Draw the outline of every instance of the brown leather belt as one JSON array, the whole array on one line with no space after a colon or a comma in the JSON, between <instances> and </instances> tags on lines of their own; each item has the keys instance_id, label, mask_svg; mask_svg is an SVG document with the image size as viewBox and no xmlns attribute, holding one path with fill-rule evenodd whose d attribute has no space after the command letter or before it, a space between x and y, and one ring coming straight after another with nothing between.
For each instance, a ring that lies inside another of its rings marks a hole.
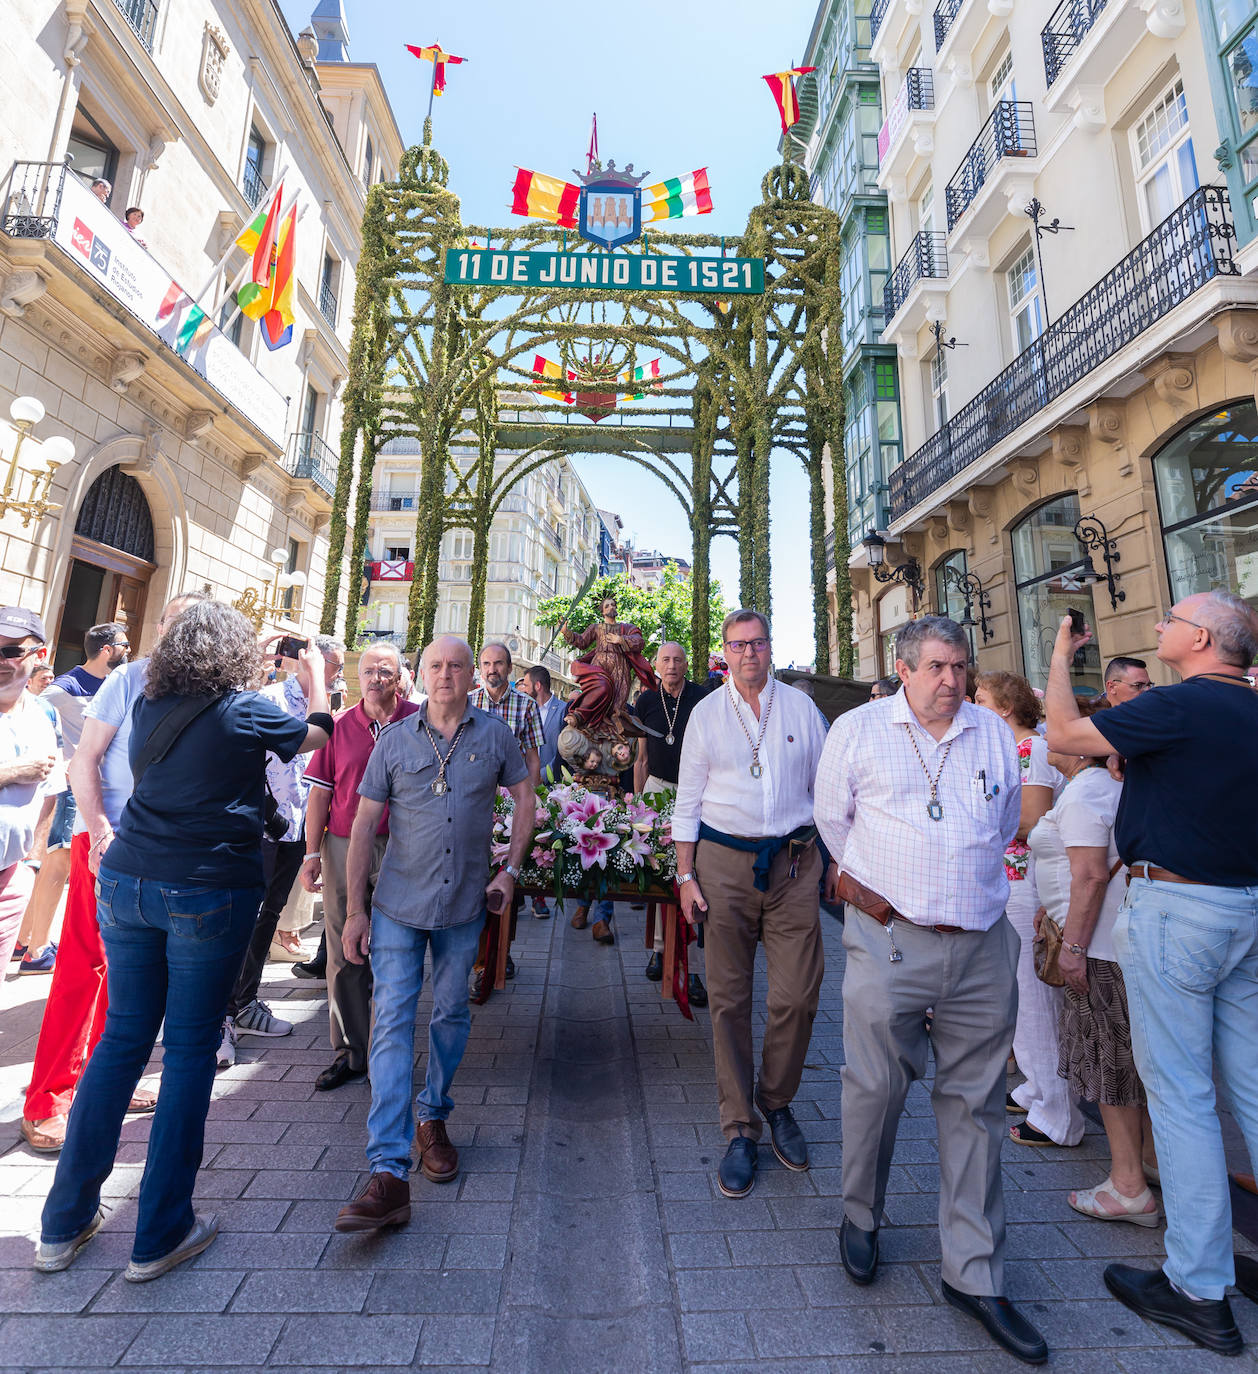
<instances>
[{"instance_id":1,"label":"brown leather belt","mask_svg":"<svg viewBox=\"0 0 1258 1374\"><path fill-rule=\"evenodd\" d=\"M1138 861L1129 866L1126 881L1129 886L1133 876L1142 877L1152 880L1189 885L1208 885L1200 881L1184 877L1145 861Z\"/></svg>"},{"instance_id":2,"label":"brown leather belt","mask_svg":"<svg viewBox=\"0 0 1258 1374\"><path fill-rule=\"evenodd\" d=\"M942 924L925 925L912 921L896 912L895 919L922 929L932 930L942 934L969 933L966 929L958 926Z\"/></svg>"}]
</instances>

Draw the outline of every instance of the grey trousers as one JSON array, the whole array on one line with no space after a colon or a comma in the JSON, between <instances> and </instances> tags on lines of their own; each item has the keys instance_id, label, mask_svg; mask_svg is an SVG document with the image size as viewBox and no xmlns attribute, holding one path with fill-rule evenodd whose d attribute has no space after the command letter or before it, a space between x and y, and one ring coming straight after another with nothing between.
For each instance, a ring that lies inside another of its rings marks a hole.
<instances>
[{"instance_id":1,"label":"grey trousers","mask_svg":"<svg viewBox=\"0 0 1258 1374\"><path fill-rule=\"evenodd\" d=\"M346 860L350 839L326 833L322 843L322 891L327 959L327 982L331 1046L336 1060L346 1059L355 1070L366 1069L371 1026L372 998L372 974L369 960L360 965L351 963L344 955L342 938L346 920ZM377 837L373 851L367 894L368 911L388 837Z\"/></svg>"},{"instance_id":2,"label":"grey trousers","mask_svg":"<svg viewBox=\"0 0 1258 1374\"><path fill-rule=\"evenodd\" d=\"M1006 1132L1005 1069L1016 1019L1019 936L1003 916L987 933L942 933L894 920L890 932L903 958L891 963L888 931L858 909L849 906L843 934L847 959L843 987L845 1065L842 1070L843 1192L846 1217L863 1230L877 1229L882 1220L887 1181L901 1113L910 1084L925 1075L929 1045L936 1064L932 1099L937 1125L940 1166L939 1214L943 1279L959 1291L977 1295L1003 1295L1005 1220L1000 1160ZM925 1031L925 1011L933 1007L932 1033Z\"/></svg>"}]
</instances>

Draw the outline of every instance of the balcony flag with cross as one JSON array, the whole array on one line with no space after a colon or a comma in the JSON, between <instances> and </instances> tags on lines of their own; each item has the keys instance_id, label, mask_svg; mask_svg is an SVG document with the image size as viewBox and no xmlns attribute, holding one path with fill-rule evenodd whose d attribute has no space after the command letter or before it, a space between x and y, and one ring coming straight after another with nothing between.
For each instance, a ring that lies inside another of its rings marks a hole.
<instances>
[{"instance_id":1,"label":"balcony flag with cross","mask_svg":"<svg viewBox=\"0 0 1258 1374\"><path fill-rule=\"evenodd\" d=\"M763 76L773 95L779 111L783 133L787 133L800 117L799 106L793 79L815 71L816 67L793 67L787 70Z\"/></svg>"}]
</instances>

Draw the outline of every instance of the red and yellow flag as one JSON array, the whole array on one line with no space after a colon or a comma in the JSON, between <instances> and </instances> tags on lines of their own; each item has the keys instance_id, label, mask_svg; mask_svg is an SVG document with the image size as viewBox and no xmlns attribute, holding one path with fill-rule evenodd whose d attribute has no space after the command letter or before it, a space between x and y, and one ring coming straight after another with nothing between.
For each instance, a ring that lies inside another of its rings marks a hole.
<instances>
[{"instance_id":1,"label":"red and yellow flag","mask_svg":"<svg viewBox=\"0 0 1258 1374\"><path fill-rule=\"evenodd\" d=\"M540 354L535 354L531 369L539 378L556 379L564 378L564 369L557 363ZM538 395L567 404L572 404L575 397L569 392L538 387ZM574 380L574 375L570 371L567 375L568 380Z\"/></svg>"},{"instance_id":2,"label":"red and yellow flag","mask_svg":"<svg viewBox=\"0 0 1258 1374\"><path fill-rule=\"evenodd\" d=\"M280 232L276 255L272 289L268 308L261 320L265 338L272 349L281 345L285 331L291 327L295 318L294 307L297 211L295 206L290 211Z\"/></svg>"},{"instance_id":3,"label":"red and yellow flag","mask_svg":"<svg viewBox=\"0 0 1258 1374\"><path fill-rule=\"evenodd\" d=\"M566 228L575 228L577 224L577 212L581 187L563 180L523 169L518 169L513 188L512 212L518 215L546 220Z\"/></svg>"},{"instance_id":4,"label":"red and yellow flag","mask_svg":"<svg viewBox=\"0 0 1258 1374\"><path fill-rule=\"evenodd\" d=\"M793 78L815 71L816 67L799 67L763 76L773 94L779 110L784 133L799 120L799 109Z\"/></svg>"},{"instance_id":5,"label":"red and yellow flag","mask_svg":"<svg viewBox=\"0 0 1258 1374\"><path fill-rule=\"evenodd\" d=\"M438 43L426 46L405 45L408 51L421 60L433 61L434 65L433 92L439 96L444 93L446 82L446 64L462 64L466 59L444 51Z\"/></svg>"}]
</instances>

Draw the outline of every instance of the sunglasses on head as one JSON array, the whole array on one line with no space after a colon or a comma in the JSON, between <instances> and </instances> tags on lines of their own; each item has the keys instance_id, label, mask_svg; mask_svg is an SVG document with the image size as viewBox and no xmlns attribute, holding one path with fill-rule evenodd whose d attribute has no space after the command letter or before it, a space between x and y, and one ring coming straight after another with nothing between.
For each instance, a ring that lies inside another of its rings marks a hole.
<instances>
[{"instance_id":1,"label":"sunglasses on head","mask_svg":"<svg viewBox=\"0 0 1258 1374\"><path fill-rule=\"evenodd\" d=\"M38 651L42 646L38 645L27 647L19 645L5 645L0 647L0 658L15 660L23 658Z\"/></svg>"}]
</instances>

